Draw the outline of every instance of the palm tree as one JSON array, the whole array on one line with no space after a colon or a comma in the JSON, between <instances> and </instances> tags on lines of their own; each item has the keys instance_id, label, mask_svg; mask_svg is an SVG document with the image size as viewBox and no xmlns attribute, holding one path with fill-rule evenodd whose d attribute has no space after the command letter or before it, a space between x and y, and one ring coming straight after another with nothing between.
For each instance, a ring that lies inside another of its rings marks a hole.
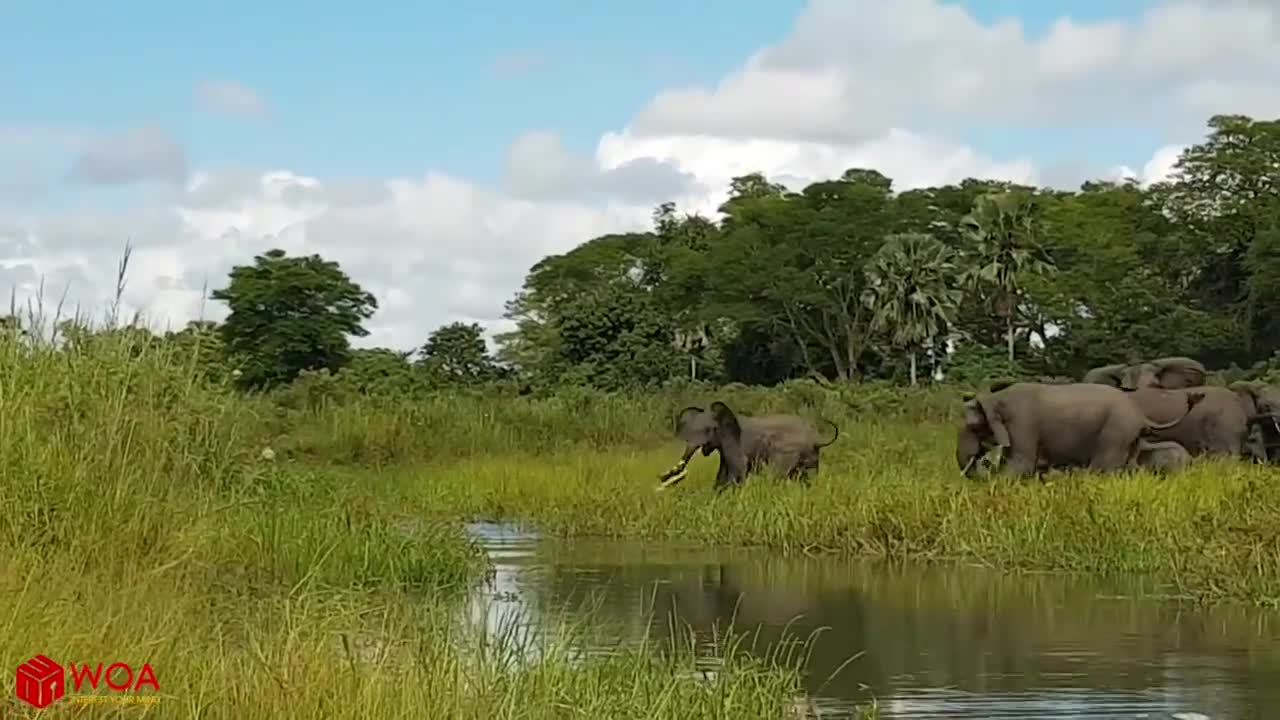
<instances>
[{"instance_id":1,"label":"palm tree","mask_svg":"<svg viewBox=\"0 0 1280 720\"><path fill-rule=\"evenodd\" d=\"M1024 191L1007 191L980 197L975 203L974 209L960 220L961 232L969 243L975 260L963 274L962 283L966 289L992 288L995 292L994 313L1005 320L1008 358L1011 363L1014 359L1014 338L1015 318L1022 293L1020 279L1028 274L1049 274L1057 269L1043 254L1035 239L1035 206L1032 198Z\"/></svg>"},{"instance_id":2,"label":"palm tree","mask_svg":"<svg viewBox=\"0 0 1280 720\"><path fill-rule=\"evenodd\" d=\"M953 321L963 297L963 291L955 286L960 274L954 251L932 236L924 233L901 233L887 236L884 243L871 259L866 273L867 285L861 295L862 303L872 311L871 329L875 331L889 330L891 345L909 352L911 385L917 384L917 353L925 343L941 335Z\"/></svg>"},{"instance_id":3,"label":"palm tree","mask_svg":"<svg viewBox=\"0 0 1280 720\"><path fill-rule=\"evenodd\" d=\"M690 380L697 380L697 364L700 354L708 347L710 342L708 337L706 323L696 323L691 327L678 327L674 330L672 345L678 351L688 356L690 365Z\"/></svg>"}]
</instances>

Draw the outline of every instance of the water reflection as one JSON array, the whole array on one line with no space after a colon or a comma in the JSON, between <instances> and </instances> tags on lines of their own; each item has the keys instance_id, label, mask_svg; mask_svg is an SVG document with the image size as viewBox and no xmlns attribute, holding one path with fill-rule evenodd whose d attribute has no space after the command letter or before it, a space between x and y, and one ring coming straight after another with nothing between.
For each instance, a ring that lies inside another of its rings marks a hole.
<instances>
[{"instance_id":1,"label":"water reflection","mask_svg":"<svg viewBox=\"0 0 1280 720\"><path fill-rule=\"evenodd\" d=\"M557 542L505 531L501 526L473 526L472 530L492 551L497 570L490 597L475 600L488 614L472 616L488 626L514 618L525 633L548 627L568 614L589 614L598 648L639 639L645 632L661 641L670 631L670 613L708 642L729 626L754 634L755 652L762 654L785 637L812 637L805 686L824 715L876 697L887 718L1170 718L1175 717L1280 718L1280 653L1274 649L1280 614L1249 608L1199 608L1132 598L1155 589L1143 583L1050 575L1010 575L974 567L891 564L844 558L785 558L763 552L672 547L596 541Z\"/></svg>"}]
</instances>

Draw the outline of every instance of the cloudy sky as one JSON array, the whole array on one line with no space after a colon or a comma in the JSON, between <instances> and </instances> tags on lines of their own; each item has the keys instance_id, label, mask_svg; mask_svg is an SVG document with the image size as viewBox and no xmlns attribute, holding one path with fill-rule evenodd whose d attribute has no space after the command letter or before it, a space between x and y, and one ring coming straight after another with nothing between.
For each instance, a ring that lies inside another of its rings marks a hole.
<instances>
[{"instance_id":1,"label":"cloudy sky","mask_svg":"<svg viewBox=\"0 0 1280 720\"><path fill-rule=\"evenodd\" d=\"M606 232L647 227L653 206L667 199L710 213L731 176L757 170L795 187L854 166L878 168L904 189L979 175L1074 188L1082 179L1131 175L1149 181L1165 173L1181 147L1203 137L1206 118L1215 113L1280 116L1280 0L1103 1L1099 0L825 0L600 2L488 0L375 4L223 2L219 10L157 0L67 5L27 0L0 6L0 288L22 300L39 292L99 313L111 299L125 241L134 247L124 301L157 328L226 314L201 291L224 285L228 269L271 247L332 258L380 300L363 345L417 347L432 328L457 319L503 330L502 309L533 262Z\"/></svg>"}]
</instances>

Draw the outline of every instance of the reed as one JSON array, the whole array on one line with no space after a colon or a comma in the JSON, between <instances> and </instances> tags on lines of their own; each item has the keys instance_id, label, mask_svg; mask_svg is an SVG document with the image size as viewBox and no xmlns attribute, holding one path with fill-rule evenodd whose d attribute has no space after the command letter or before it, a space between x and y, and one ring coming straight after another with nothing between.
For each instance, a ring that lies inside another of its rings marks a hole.
<instances>
[{"instance_id":1,"label":"reed","mask_svg":"<svg viewBox=\"0 0 1280 720\"><path fill-rule=\"evenodd\" d=\"M1201 458L1185 472L1163 477L1144 471L1117 474L1053 473L1046 482L974 481L960 477L952 458L947 427L903 423L855 428L824 453L822 469L810 487L762 476L718 497L711 489L717 458L695 458L683 483L657 493L658 475L670 465L681 446L658 449L575 450L554 454L515 453L405 467L384 473L382 479L402 495L399 506L421 516L514 521L553 535L685 541L697 545L759 546L786 552L838 552L879 557L967 561L1007 570L1065 571L1150 576L1152 595L1198 600L1241 600L1265 604L1280 602L1280 487L1269 468L1218 458Z\"/></svg>"},{"instance_id":2,"label":"reed","mask_svg":"<svg viewBox=\"0 0 1280 720\"><path fill-rule=\"evenodd\" d=\"M577 657L568 630L549 628L536 659L514 664L505 659L521 654L508 638L485 642L457 622L462 599L485 575L488 560L444 511L408 524L398 515L392 485L375 482L353 483L324 467L308 467L262 451L280 432L280 414L268 398L243 396L194 372L195 359L167 346L140 343L129 332L102 332L69 345L6 334L0 337L0 655L9 670L39 653L68 665L150 664L161 689L129 696L144 703L116 709L131 716L225 718L364 718L407 717L502 718L616 717L657 718L782 717L798 689L797 670L725 650L717 674L693 673L707 658L686 649L622 648L608 657ZM57 702L55 715L97 716L113 712L89 701L125 697L99 686L76 688L68 667L67 696ZM26 718L37 711L11 694L0 701L0 716Z\"/></svg>"}]
</instances>

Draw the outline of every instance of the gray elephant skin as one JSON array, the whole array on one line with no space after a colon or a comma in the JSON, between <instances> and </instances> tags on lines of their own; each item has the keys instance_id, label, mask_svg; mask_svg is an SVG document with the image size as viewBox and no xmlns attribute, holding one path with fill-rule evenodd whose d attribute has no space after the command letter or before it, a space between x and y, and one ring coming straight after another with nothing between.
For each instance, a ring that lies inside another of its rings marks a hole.
<instances>
[{"instance_id":1,"label":"gray elephant skin","mask_svg":"<svg viewBox=\"0 0 1280 720\"><path fill-rule=\"evenodd\" d=\"M1185 469L1193 459L1191 454L1181 445L1173 441L1150 441L1140 436L1135 464L1138 468L1146 468L1161 474ZM1006 458L1001 458L1002 462L994 465L984 456L979 462L980 469L990 474L1003 465ZM1042 456L1037 456L1036 475L1042 475L1051 468Z\"/></svg>"},{"instance_id":2,"label":"gray elephant skin","mask_svg":"<svg viewBox=\"0 0 1280 720\"><path fill-rule=\"evenodd\" d=\"M1262 462L1275 462L1280 461L1280 416L1269 414L1256 414L1249 417L1249 433L1246 440L1246 454Z\"/></svg>"},{"instance_id":3,"label":"gray elephant skin","mask_svg":"<svg viewBox=\"0 0 1280 720\"><path fill-rule=\"evenodd\" d=\"M718 492L730 485L740 484L747 475L766 466L789 478L801 480L807 484L809 475L818 470L820 449L833 443L839 436L839 429L831 420L822 419L835 431L831 439L824 442L815 428L803 418L788 414L776 414L755 416L737 415L724 402L714 401L708 410L693 405L682 409L676 418L676 436L687 443L678 466L662 477L678 482L683 469L698 449L705 457L716 451L721 456L714 487Z\"/></svg>"},{"instance_id":4,"label":"gray elephant skin","mask_svg":"<svg viewBox=\"0 0 1280 720\"><path fill-rule=\"evenodd\" d=\"M1034 474L1041 463L1051 468L1085 467L1102 472L1135 467L1140 448L1139 441L1150 432L1175 427L1204 396L1189 392L1182 397L1186 407L1182 416L1169 423L1152 423L1130 399L1130 392L1095 383L1049 384L1018 382L1002 386L967 400L964 405L964 421L957 434L956 460L965 477L972 477L980 464L977 460L995 445L1005 447L1007 458L1000 470L1005 474L1020 476Z\"/></svg>"},{"instance_id":5,"label":"gray elephant skin","mask_svg":"<svg viewBox=\"0 0 1280 720\"><path fill-rule=\"evenodd\" d=\"M1239 395L1249 416L1249 438L1246 442L1252 456L1272 462L1280 461L1280 390L1263 381L1237 381L1226 386Z\"/></svg>"},{"instance_id":6,"label":"gray elephant skin","mask_svg":"<svg viewBox=\"0 0 1280 720\"><path fill-rule=\"evenodd\" d=\"M1093 368L1084 375L1082 382L1108 385L1129 391L1150 387L1170 389L1179 389L1204 386L1207 376L1207 371L1203 364L1191 358L1179 356L1172 356L1135 364L1115 364Z\"/></svg>"},{"instance_id":7,"label":"gray elephant skin","mask_svg":"<svg viewBox=\"0 0 1280 720\"><path fill-rule=\"evenodd\" d=\"M1174 441L1150 441L1143 439L1139 441L1139 451L1137 461L1139 467L1150 469L1157 473L1166 473L1178 471L1186 468L1192 461L1192 455L1185 447Z\"/></svg>"},{"instance_id":8,"label":"gray elephant skin","mask_svg":"<svg viewBox=\"0 0 1280 720\"><path fill-rule=\"evenodd\" d=\"M1194 456L1205 454L1238 456L1249 455L1260 461L1266 460L1257 447L1249 442L1250 426L1250 402L1246 395L1228 388L1212 386L1191 389L1173 390L1148 387L1126 393L1143 414L1156 422L1165 422L1182 415L1186 406L1187 393L1199 393L1204 397L1186 416L1185 420L1174 427L1153 431L1153 439L1175 441L1184 447Z\"/></svg>"}]
</instances>

